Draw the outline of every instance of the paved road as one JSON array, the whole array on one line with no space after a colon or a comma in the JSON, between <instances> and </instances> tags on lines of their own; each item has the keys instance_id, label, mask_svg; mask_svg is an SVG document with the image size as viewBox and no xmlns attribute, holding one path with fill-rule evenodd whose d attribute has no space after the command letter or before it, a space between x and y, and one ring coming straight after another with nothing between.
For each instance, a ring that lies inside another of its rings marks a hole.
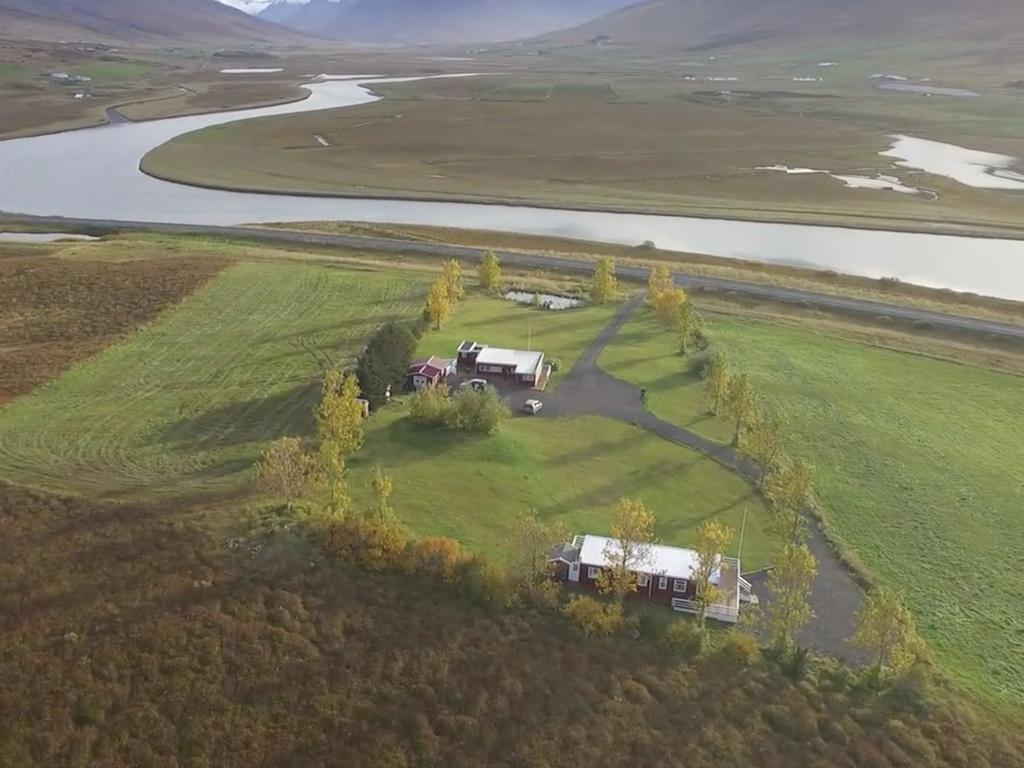
<instances>
[{"instance_id":1,"label":"paved road","mask_svg":"<svg viewBox=\"0 0 1024 768\"><path fill-rule=\"evenodd\" d=\"M558 384L557 389L545 395L543 416L554 417L581 415L596 415L630 423L668 440L700 452L755 483L762 473L759 466L730 447L705 438L691 431L657 418L644 407L639 389L604 372L597 364L598 358L643 300L640 295L625 303L599 335L580 356L572 369ZM860 661L862 656L847 643L855 630L854 618L863 597L863 592L839 560L816 525L809 525L807 545L819 562L819 572L812 586L810 602L816 616L798 637L800 642L836 657ZM765 605L769 598L766 587L767 573L761 572L750 577L756 593Z\"/></svg>"},{"instance_id":2,"label":"paved road","mask_svg":"<svg viewBox=\"0 0 1024 768\"><path fill-rule=\"evenodd\" d=\"M327 246L397 253L410 253L478 261L486 250L471 247L387 238L313 233L264 229L253 227L231 227L130 222L111 220L88 220L22 216L0 213L0 221L30 223L61 232L84 228L106 231L149 231L172 234L192 234L241 238L281 244ZM1024 326L872 301L720 278L676 275L677 284L690 289L735 293L762 299L799 303L817 308L918 322L926 322L938 328L1024 340ZM503 262L516 267L589 274L594 265L586 261L508 251L495 251ZM640 267L619 266L619 277L645 281L650 271Z\"/></svg>"}]
</instances>

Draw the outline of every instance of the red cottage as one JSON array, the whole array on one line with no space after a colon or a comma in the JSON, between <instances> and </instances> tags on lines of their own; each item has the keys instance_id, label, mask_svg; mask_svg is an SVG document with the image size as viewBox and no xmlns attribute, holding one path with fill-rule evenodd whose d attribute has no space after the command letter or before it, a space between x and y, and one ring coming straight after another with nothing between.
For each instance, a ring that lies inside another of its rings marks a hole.
<instances>
[{"instance_id":1,"label":"red cottage","mask_svg":"<svg viewBox=\"0 0 1024 768\"><path fill-rule=\"evenodd\" d=\"M637 586L634 598L667 606L677 611L694 613L698 610L693 576L698 564L697 554L690 549L651 544L642 562L636 567ZM602 569L608 567L620 543L615 539L592 535L578 535L571 543L559 544L551 552L550 560L556 579L584 589L594 590L596 581ZM740 564L737 558L719 556L719 562L710 582L721 591L722 595L708 610L708 617L734 624L738 619L740 603L756 601L750 590L750 584L740 576Z\"/></svg>"}]
</instances>

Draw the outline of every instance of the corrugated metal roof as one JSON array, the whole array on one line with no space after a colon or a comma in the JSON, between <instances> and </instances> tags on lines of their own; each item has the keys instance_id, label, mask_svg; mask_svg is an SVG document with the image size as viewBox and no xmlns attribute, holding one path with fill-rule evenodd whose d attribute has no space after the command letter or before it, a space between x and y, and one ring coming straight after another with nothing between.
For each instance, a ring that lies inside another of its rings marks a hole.
<instances>
[{"instance_id":1,"label":"corrugated metal roof","mask_svg":"<svg viewBox=\"0 0 1024 768\"><path fill-rule=\"evenodd\" d=\"M515 374L536 374L543 361L543 353L509 349L486 347L479 354L476 359L476 365L491 365L507 367L515 366Z\"/></svg>"},{"instance_id":2,"label":"corrugated metal roof","mask_svg":"<svg viewBox=\"0 0 1024 768\"><path fill-rule=\"evenodd\" d=\"M697 553L693 550L657 544L651 544L644 562L638 566L637 571L651 574L683 579L692 579L698 564ZM580 549L580 562L585 565L606 566L612 561L605 554L611 544L613 553L619 546L619 540L601 536L586 534ZM713 584L718 582L720 572L717 568L711 579Z\"/></svg>"}]
</instances>

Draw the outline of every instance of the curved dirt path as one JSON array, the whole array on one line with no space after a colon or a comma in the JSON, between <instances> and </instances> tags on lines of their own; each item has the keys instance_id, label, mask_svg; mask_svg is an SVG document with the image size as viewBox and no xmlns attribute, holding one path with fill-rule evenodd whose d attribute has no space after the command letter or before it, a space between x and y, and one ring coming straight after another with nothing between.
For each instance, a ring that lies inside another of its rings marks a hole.
<instances>
[{"instance_id":1,"label":"curved dirt path","mask_svg":"<svg viewBox=\"0 0 1024 768\"><path fill-rule=\"evenodd\" d=\"M730 446L720 444L655 416L643 404L639 388L610 375L598 366L598 357L644 300L641 294L624 303L608 324L580 356L572 369L559 383L557 389L545 395L544 417L595 415L630 423L670 441L700 452L755 483L760 479L761 469L757 463L741 455ZM818 561L819 572L813 584L810 601L816 617L798 636L799 642L841 659L860 661L862 656L847 643L855 628L854 618L864 593L831 549L818 525L808 525L807 545ZM767 603L767 571L746 575L764 607Z\"/></svg>"}]
</instances>

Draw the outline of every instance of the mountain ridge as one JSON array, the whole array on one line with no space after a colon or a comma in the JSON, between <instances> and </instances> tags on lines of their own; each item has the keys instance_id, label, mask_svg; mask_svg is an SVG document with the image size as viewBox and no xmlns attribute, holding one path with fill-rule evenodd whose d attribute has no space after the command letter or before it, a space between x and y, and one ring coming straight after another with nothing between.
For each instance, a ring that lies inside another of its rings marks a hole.
<instances>
[{"instance_id":1,"label":"mountain ridge","mask_svg":"<svg viewBox=\"0 0 1024 768\"><path fill-rule=\"evenodd\" d=\"M175 0L171 3L160 0L0 0L0 37L48 40L75 38L98 38L114 40L172 40L254 42L300 42L302 35L213 0Z\"/></svg>"},{"instance_id":2,"label":"mountain ridge","mask_svg":"<svg viewBox=\"0 0 1024 768\"><path fill-rule=\"evenodd\" d=\"M850 0L645 0L576 26L544 37L557 42L580 42L606 37L618 43L700 50L742 44L769 44L774 41L828 43L843 38L906 36L908 40L927 39L998 39L1019 34L1018 30L1024 29L1024 3L1015 0L860 0L854 3Z\"/></svg>"},{"instance_id":3,"label":"mountain ridge","mask_svg":"<svg viewBox=\"0 0 1024 768\"><path fill-rule=\"evenodd\" d=\"M443 43L480 43L519 39L578 24L625 5L631 0L520 0L515 4L498 0L435 0L429 4L417 0L311 0L308 4L300 5L278 0L258 14L261 18L288 26L301 32L335 39L366 42Z\"/></svg>"}]
</instances>

